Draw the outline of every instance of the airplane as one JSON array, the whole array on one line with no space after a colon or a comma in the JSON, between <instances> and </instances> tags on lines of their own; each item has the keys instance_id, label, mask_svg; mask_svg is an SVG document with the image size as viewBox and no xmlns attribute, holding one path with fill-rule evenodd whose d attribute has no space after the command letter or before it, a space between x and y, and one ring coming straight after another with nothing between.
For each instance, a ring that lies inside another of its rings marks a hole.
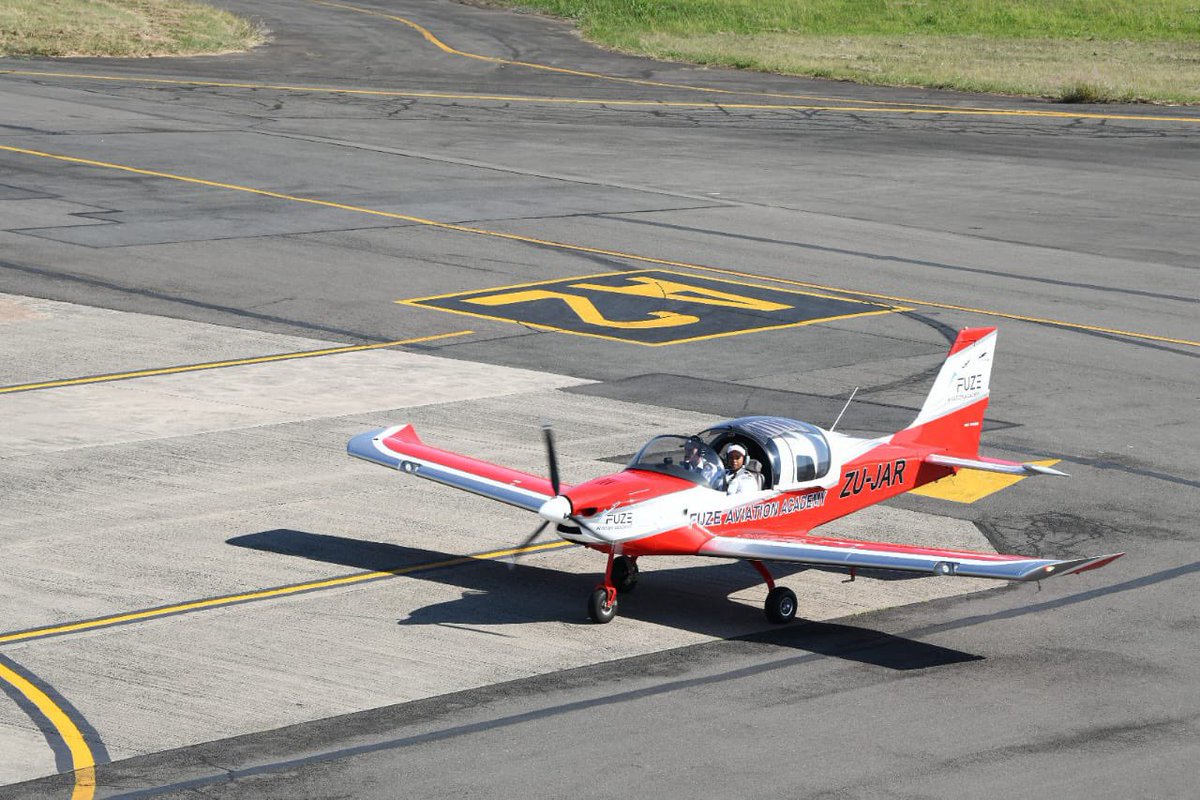
<instances>
[{"instance_id":1,"label":"airplane","mask_svg":"<svg viewBox=\"0 0 1200 800\"><path fill-rule=\"evenodd\" d=\"M545 478L429 446L406 424L364 432L347 442L349 455L537 513L544 520L517 550L529 545L552 523L562 538L608 555L603 581L588 595L588 614L595 623L607 623L616 616L619 595L635 589L639 557L692 555L746 560L760 573L768 589L764 610L771 623L789 623L797 614L798 600L793 590L776 584L764 561L791 562L822 568L846 569L853 580L859 568L1030 582L1095 569L1111 563L1124 553L1085 558L1052 559L835 538L813 533L820 525L966 469L1014 475L1067 475L1050 467L980 456L980 433L989 397L996 328L962 328L914 421L901 431L877 438L859 438L784 417L749 416L722 422L696 434L654 436L620 472L570 486L560 480L552 430L543 425L550 474ZM735 478L721 465L720 455L741 448L744 465Z\"/></svg>"}]
</instances>

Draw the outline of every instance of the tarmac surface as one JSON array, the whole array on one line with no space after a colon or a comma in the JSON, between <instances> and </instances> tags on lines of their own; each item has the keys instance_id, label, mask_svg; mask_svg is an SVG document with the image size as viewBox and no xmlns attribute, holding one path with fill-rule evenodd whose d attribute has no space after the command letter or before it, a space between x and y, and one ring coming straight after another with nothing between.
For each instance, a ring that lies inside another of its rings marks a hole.
<instances>
[{"instance_id":1,"label":"tarmac surface","mask_svg":"<svg viewBox=\"0 0 1200 800\"><path fill-rule=\"evenodd\" d=\"M0 797L248 797L715 796L990 797L1002 792L1077 797L1192 797L1200 743L1200 617L1196 539L1200 325L1200 112L1190 108L1061 105L1031 100L879 88L673 65L598 51L558 22L453 2L220 2L265 23L272 41L249 53L180 60L0 60L0 689ZM776 629L761 615L763 588L747 565L695 558L645 562L642 583L609 626L588 625L583 602L603 565L598 555L549 541L511 556L538 521L527 514L345 458L345 440L364 429L410 420L428 442L538 473L545 470L538 423L554 423L567 481L612 472L655 433L696 431L721 418L767 412L829 425L858 386L840 429L883 434L911 420L959 326L1001 326L984 453L1054 462L1072 478L1027 480L956 497L907 495L831 526L839 534L1059 557L1129 552L1106 569L1034 586L780 570L800 598L802 622Z\"/></svg>"}]
</instances>

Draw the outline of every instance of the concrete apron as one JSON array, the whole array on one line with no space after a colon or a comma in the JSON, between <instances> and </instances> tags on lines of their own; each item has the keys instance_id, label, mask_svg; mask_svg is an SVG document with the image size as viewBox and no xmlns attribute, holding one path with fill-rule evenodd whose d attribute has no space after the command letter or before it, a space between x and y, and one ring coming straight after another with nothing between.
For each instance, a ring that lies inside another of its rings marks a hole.
<instances>
[{"instance_id":1,"label":"concrete apron","mask_svg":"<svg viewBox=\"0 0 1200 800\"><path fill-rule=\"evenodd\" d=\"M527 513L345 457L345 440L366 428L409 421L428 442L537 473L546 471L538 423L554 423L565 481L576 482L614 470L610 457L632 452L655 433L697 431L715 420L700 414L561 392L580 379L391 349L0 395L0 546L0 633L373 570L401 568L514 546L539 522ZM573 547L522 556L516 568L491 560L3 646L0 650L58 692L97 730L113 760L504 681L768 629L760 607L766 591L747 564L707 559L645 559L639 591L622 599L618 619L604 628L587 623L584 600L603 568L603 555ZM331 347L334 343L0 295L0 384ZM824 620L992 587L991 581L927 579L887 581L784 568L781 583L797 590L803 619ZM971 522L877 506L822 530L832 534L991 551ZM44 737L15 703L0 697L0 751L18 756L0 761L0 786L57 771Z\"/></svg>"}]
</instances>

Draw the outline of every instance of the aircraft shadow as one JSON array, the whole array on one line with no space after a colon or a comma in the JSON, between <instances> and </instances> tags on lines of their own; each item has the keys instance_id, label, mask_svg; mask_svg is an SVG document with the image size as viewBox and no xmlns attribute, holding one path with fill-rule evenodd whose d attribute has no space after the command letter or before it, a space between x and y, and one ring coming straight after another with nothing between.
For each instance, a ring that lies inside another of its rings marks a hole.
<instances>
[{"instance_id":1,"label":"aircraft shadow","mask_svg":"<svg viewBox=\"0 0 1200 800\"><path fill-rule=\"evenodd\" d=\"M385 543L285 529L276 529L227 539L229 545L370 571L399 572L404 576L462 589L458 598L411 609L397 624L461 627L549 622L592 625L586 614L585 599L598 580L605 561L595 553L596 573L577 574L521 563L511 566L506 560L482 559L448 568L433 565L457 559L462 555ZM833 623L802 622L763 631L762 610L729 600L727 595L762 584L757 572L747 564L736 562L654 570L653 559L645 559L638 590L620 597L620 616L716 637L762 643L903 670L978 660L977 656L861 628ZM800 565L772 564L772 573L780 578L806 570ZM804 600L801 588L800 603L802 617ZM506 634L486 628L499 637Z\"/></svg>"}]
</instances>

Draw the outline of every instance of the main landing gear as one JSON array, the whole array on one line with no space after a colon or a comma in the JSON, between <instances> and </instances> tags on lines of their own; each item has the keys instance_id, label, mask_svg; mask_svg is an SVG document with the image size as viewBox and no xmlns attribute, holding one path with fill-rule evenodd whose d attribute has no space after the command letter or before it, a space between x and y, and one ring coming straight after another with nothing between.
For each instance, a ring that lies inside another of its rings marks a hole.
<instances>
[{"instance_id":1,"label":"main landing gear","mask_svg":"<svg viewBox=\"0 0 1200 800\"><path fill-rule=\"evenodd\" d=\"M588 599L588 615L595 623L602 624L609 622L616 616L619 594L627 594L636 588L639 572L635 557L619 556L609 553L604 582L595 587ZM773 577L761 561L751 560L751 564L765 580L769 590L764 606L765 613L769 621L776 624L785 624L794 620L798 609L797 596L791 589L775 585Z\"/></svg>"},{"instance_id":2,"label":"main landing gear","mask_svg":"<svg viewBox=\"0 0 1200 800\"><path fill-rule=\"evenodd\" d=\"M589 596L588 607L589 617L598 624L610 622L616 615L618 593L623 594L633 592L638 580L638 569L635 557L615 556L610 552L606 570L604 583L597 586Z\"/></svg>"},{"instance_id":3,"label":"main landing gear","mask_svg":"<svg viewBox=\"0 0 1200 800\"><path fill-rule=\"evenodd\" d=\"M763 563L757 560L751 560L750 562L765 580L769 589L764 608L765 613L769 621L776 624L785 624L792 621L795 617L798 607L797 597L793 591L785 587L776 586L772 576Z\"/></svg>"}]
</instances>

